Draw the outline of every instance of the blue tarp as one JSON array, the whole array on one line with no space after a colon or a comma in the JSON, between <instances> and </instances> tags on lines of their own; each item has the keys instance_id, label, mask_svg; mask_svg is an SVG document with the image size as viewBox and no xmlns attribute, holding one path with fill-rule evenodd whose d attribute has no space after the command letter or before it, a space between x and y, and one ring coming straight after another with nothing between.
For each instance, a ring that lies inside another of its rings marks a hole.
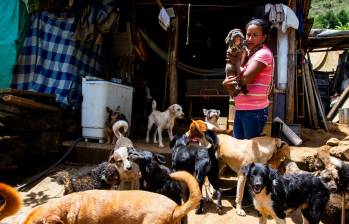
<instances>
[{"instance_id":1,"label":"blue tarp","mask_svg":"<svg viewBox=\"0 0 349 224\"><path fill-rule=\"evenodd\" d=\"M0 3L0 63L0 89L9 87L12 75L12 70L16 60L16 43L18 32L18 28L20 0L1 0Z\"/></svg>"}]
</instances>

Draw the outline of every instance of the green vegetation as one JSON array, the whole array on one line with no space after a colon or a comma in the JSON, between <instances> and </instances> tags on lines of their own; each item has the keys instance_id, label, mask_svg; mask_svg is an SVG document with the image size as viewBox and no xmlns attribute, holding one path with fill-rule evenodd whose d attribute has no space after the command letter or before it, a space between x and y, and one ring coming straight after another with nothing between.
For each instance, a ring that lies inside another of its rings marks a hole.
<instances>
[{"instance_id":1,"label":"green vegetation","mask_svg":"<svg viewBox=\"0 0 349 224\"><path fill-rule=\"evenodd\" d=\"M342 30L349 30L349 0L311 0L311 6L309 16L310 17L314 18L314 23L313 28L324 28Z\"/></svg>"}]
</instances>

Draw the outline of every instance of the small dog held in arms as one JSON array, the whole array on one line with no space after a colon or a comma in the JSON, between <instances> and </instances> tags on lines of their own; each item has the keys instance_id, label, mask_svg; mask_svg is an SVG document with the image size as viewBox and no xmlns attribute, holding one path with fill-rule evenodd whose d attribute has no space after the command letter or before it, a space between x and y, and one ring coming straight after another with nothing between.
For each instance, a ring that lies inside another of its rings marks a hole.
<instances>
[{"instance_id":1,"label":"small dog held in arms","mask_svg":"<svg viewBox=\"0 0 349 224\"><path fill-rule=\"evenodd\" d=\"M119 224L123 223L134 224L176 224L190 211L197 207L201 198L201 192L197 182L192 175L184 171L181 171L170 174L172 179L183 182L188 186L190 193L189 199L183 205L179 205L167 197L156 193L138 190L126 191L92 190L81 192L76 192L48 202L32 209L24 219L23 224L47 224L51 223L62 224L80 224L84 223L93 224ZM21 204L21 200L17 191L12 187L5 185L0 185L0 195L5 199L6 203L0 207L0 220L17 212Z\"/></svg>"},{"instance_id":2,"label":"small dog held in arms","mask_svg":"<svg viewBox=\"0 0 349 224\"><path fill-rule=\"evenodd\" d=\"M158 134L159 142L159 147L164 147L162 135L162 130L167 129L170 140L172 140L173 136L172 130L174 126L176 118L183 118L184 114L181 106L177 104L172 104L174 105L169 106L167 110L162 112L156 110L157 105L155 100L153 100L152 103L152 111L150 115L148 117L148 123L147 128L146 139L145 139L148 144L149 140L149 135L150 131L154 124L156 124L155 125L157 129L154 133L153 140L154 143L157 143L157 136Z\"/></svg>"},{"instance_id":3,"label":"small dog held in arms","mask_svg":"<svg viewBox=\"0 0 349 224\"><path fill-rule=\"evenodd\" d=\"M125 115L120 112L120 106L119 106L114 110L113 110L107 106L106 108L107 114L107 118L105 122L104 129L104 135L106 139L106 144L115 144L116 142L116 137L113 131L113 126L117 121L122 120L123 120L128 123L127 119L126 119ZM122 130L124 131L120 131L125 135L126 135L127 130Z\"/></svg>"},{"instance_id":4,"label":"small dog held in arms","mask_svg":"<svg viewBox=\"0 0 349 224\"><path fill-rule=\"evenodd\" d=\"M238 53L243 52L243 58L247 52L247 48L244 43L245 38L241 30L239 29L234 29L230 31L225 39L225 43L228 44L228 48L227 52L231 53L233 57L237 55ZM226 63L226 64L225 70L226 76L238 76L237 71L237 66L235 62L231 61L230 61ZM234 96L238 95L241 90L244 94L248 94L248 90L246 89L246 85L241 85L240 81L239 80L234 83Z\"/></svg>"},{"instance_id":5,"label":"small dog held in arms","mask_svg":"<svg viewBox=\"0 0 349 224\"><path fill-rule=\"evenodd\" d=\"M212 109L203 109L203 113L205 117L205 121L207 125L207 129L210 130L211 130L218 134L226 134L230 135L232 134L232 130L225 130L220 128L218 124L218 120L220 116L220 110Z\"/></svg>"},{"instance_id":6,"label":"small dog held in arms","mask_svg":"<svg viewBox=\"0 0 349 224\"><path fill-rule=\"evenodd\" d=\"M315 224L320 222L320 218L322 213L325 208L330 196L329 190L326 187L321 178L313 176L312 174L304 174L284 175L282 176L275 170L266 165L258 163L252 163L243 167L242 168L242 172L247 178L247 183L251 186L254 206L261 215L259 219L259 224L265 224L267 221L267 217L270 216L274 219L276 223L286 223L285 218L287 213L300 208L303 216L303 223L308 223Z\"/></svg>"}]
</instances>

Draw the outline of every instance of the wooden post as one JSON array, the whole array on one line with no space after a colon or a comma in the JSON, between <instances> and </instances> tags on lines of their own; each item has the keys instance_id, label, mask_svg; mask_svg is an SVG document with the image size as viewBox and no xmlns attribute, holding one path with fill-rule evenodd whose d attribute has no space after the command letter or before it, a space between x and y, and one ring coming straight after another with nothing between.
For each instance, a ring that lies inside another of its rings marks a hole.
<instances>
[{"instance_id":1,"label":"wooden post","mask_svg":"<svg viewBox=\"0 0 349 224\"><path fill-rule=\"evenodd\" d=\"M167 70L168 76L169 97L169 103L170 105L176 103L177 103L177 74L177 70L176 66L177 62L178 39L178 26L179 26L177 14L171 21L170 29L169 34L170 35L169 42L169 51L168 72Z\"/></svg>"},{"instance_id":2,"label":"wooden post","mask_svg":"<svg viewBox=\"0 0 349 224\"><path fill-rule=\"evenodd\" d=\"M287 76L288 82L286 97L286 109L287 113L285 115L285 119L286 123L293 123L294 121L295 109L295 92L296 72L296 68L297 64L296 59L296 41L295 30L293 29L289 29L288 32L289 49L288 54L288 61ZM289 3L289 7L295 11L296 7L296 1L294 0L290 0Z\"/></svg>"}]
</instances>

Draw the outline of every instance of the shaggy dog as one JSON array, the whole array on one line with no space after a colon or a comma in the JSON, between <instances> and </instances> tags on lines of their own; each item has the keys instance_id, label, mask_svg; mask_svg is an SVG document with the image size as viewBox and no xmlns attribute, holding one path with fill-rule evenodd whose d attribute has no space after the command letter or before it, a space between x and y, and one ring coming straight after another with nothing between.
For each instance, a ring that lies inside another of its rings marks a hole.
<instances>
[{"instance_id":1,"label":"shaggy dog","mask_svg":"<svg viewBox=\"0 0 349 224\"><path fill-rule=\"evenodd\" d=\"M14 215L20 209L21 205L21 201L19 192L14 188L9 185L2 183L0 183L0 198L4 199L0 202L0 221L5 218L9 216Z\"/></svg>"},{"instance_id":2,"label":"shaggy dog","mask_svg":"<svg viewBox=\"0 0 349 224\"><path fill-rule=\"evenodd\" d=\"M114 134L113 130L113 126L117 121L122 120L128 122L125 116L125 115L120 112L120 106L119 106L114 110L110 109L112 108L106 107L107 114L107 118L105 122L104 129L104 135L106 139L106 144L115 144L116 142L116 137ZM127 129L122 131L124 135L126 135Z\"/></svg>"},{"instance_id":3,"label":"shaggy dog","mask_svg":"<svg viewBox=\"0 0 349 224\"><path fill-rule=\"evenodd\" d=\"M205 117L205 121L207 125L208 130L211 130L215 132L215 133L219 133L228 134L228 135L232 134L232 130L224 130L220 128L218 124L218 120L220 115L220 110L212 109L203 109L203 113Z\"/></svg>"},{"instance_id":4,"label":"shaggy dog","mask_svg":"<svg viewBox=\"0 0 349 224\"><path fill-rule=\"evenodd\" d=\"M236 212L238 215L245 216L246 214L242 207L243 192L245 187L246 177L241 172L241 167L242 167L253 162L259 162L265 164L274 156L278 156L278 152L284 152L284 149L288 149L288 145L281 141L281 139L268 137L269 136L258 137L248 140L240 140L225 134L217 134L218 142L218 147L216 153L216 157L219 162L219 169L222 170L227 164L233 171L237 173L238 178L236 198L235 202L236 204ZM190 141L197 142L209 149L211 143L206 139L204 132L208 129L204 122L196 121L198 122L192 122L186 134L190 139Z\"/></svg>"},{"instance_id":5,"label":"shaggy dog","mask_svg":"<svg viewBox=\"0 0 349 224\"><path fill-rule=\"evenodd\" d=\"M242 168L242 172L247 178L247 180L252 189L253 200L254 206L261 215L258 223L265 224L269 215L278 223L286 223L285 221L286 213L294 210L300 208L303 216L303 222L306 221L312 224L319 223L322 211L324 210L329 199L330 194L328 190L321 179L310 174L279 175L276 170L273 169L266 165L258 163L252 163L243 167Z\"/></svg>"},{"instance_id":6,"label":"shaggy dog","mask_svg":"<svg viewBox=\"0 0 349 224\"><path fill-rule=\"evenodd\" d=\"M234 29L230 31L225 39L225 43L228 44L228 48L227 52L229 52L233 57L237 55L238 53L242 52L247 53L247 48L244 44L244 36L241 30L239 29ZM231 60L231 61L227 62L226 65L225 70L226 76L238 76L237 71L237 67L236 63ZM244 94L245 94L249 93L248 92L246 85L241 85L240 79L234 83L233 90L233 94L234 96L238 95L242 90Z\"/></svg>"},{"instance_id":7,"label":"shaggy dog","mask_svg":"<svg viewBox=\"0 0 349 224\"><path fill-rule=\"evenodd\" d=\"M155 124L158 130L154 132L153 138L153 142L157 144L157 140L156 136L158 135L159 139L159 147L164 147L164 145L162 139L162 131L167 128L170 140L172 140L173 136L172 130L174 126L176 118L183 118L184 114L181 106L177 104L172 104L174 105L169 106L167 110L163 112L156 110L157 105L155 100L153 100L152 103L152 111L150 115L148 117L148 121L146 137L146 141L148 144L149 140L149 134L152 127Z\"/></svg>"},{"instance_id":8,"label":"shaggy dog","mask_svg":"<svg viewBox=\"0 0 349 224\"><path fill-rule=\"evenodd\" d=\"M189 139L187 135L176 136L171 140L170 147L172 151L172 169L177 170L184 170L189 172L195 175L201 190L205 180L207 176L210 183L216 191L217 195L217 210L221 215L222 211L222 205L221 200L222 194L222 190L219 184L218 174L219 172L219 167L218 162L215 156L215 153L218 145L217 138L214 132L207 130L205 133L207 139L211 142L211 148L206 148L197 144L189 144ZM203 207L204 199L202 199L200 205L196 210L196 214L203 214Z\"/></svg>"},{"instance_id":9,"label":"shaggy dog","mask_svg":"<svg viewBox=\"0 0 349 224\"><path fill-rule=\"evenodd\" d=\"M78 176L74 176L70 175L67 171L62 171L57 174L57 178L58 182L64 185L65 189L65 194L69 194L73 192L77 192L96 189L114 189L119 183L119 176L115 164L107 162L103 162L95 167L91 171L84 175Z\"/></svg>"},{"instance_id":10,"label":"shaggy dog","mask_svg":"<svg viewBox=\"0 0 349 224\"><path fill-rule=\"evenodd\" d=\"M139 165L141 174L140 189L155 192L167 196L178 204L181 204L181 194L182 192L180 184L170 178L170 169L165 166L166 161L164 156L159 154L148 151L138 150L136 151L134 150L130 152L130 159Z\"/></svg>"},{"instance_id":11,"label":"shaggy dog","mask_svg":"<svg viewBox=\"0 0 349 224\"><path fill-rule=\"evenodd\" d=\"M72 193L61 198L52 200L40 206L33 208L25 218L24 224L47 224L51 223L77 224L81 223L96 224L118 224L122 223L135 224L174 224L179 222L185 215L199 204L201 197L201 192L195 178L187 172L182 171L169 175L175 180L184 182L190 188L190 197L183 205L179 205L167 197L156 193L137 190L125 191L94 190ZM19 204L6 204L5 210L10 211ZM11 192L8 196L18 201L18 195Z\"/></svg>"}]
</instances>

